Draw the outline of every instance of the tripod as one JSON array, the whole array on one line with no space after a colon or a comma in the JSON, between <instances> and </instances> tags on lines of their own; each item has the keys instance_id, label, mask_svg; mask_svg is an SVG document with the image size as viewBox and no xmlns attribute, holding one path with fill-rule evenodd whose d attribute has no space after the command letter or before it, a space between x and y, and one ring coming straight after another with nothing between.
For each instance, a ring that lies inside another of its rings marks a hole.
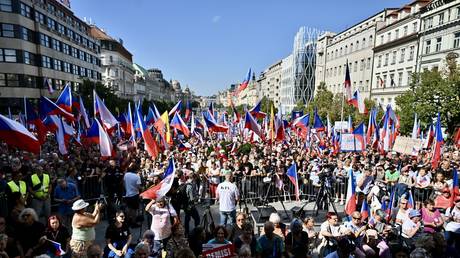
<instances>
[{"instance_id":1,"label":"tripod","mask_svg":"<svg viewBox=\"0 0 460 258\"><path fill-rule=\"evenodd\" d=\"M273 186L274 189L275 188L277 187L274 187L274 180L272 180L269 184L268 188L263 200L262 199L262 204L266 207L267 207L269 202L268 201L268 197ZM277 189L274 190L276 198L280 201L281 204L285 214L288 219L290 220L290 217L285 207L283 200L282 200L280 195L277 190Z\"/></svg>"},{"instance_id":2,"label":"tripod","mask_svg":"<svg viewBox=\"0 0 460 258\"><path fill-rule=\"evenodd\" d=\"M319 208L320 210L320 205L324 202L325 206L326 211L328 209L328 205L329 203L332 207L335 213L337 214L337 211L335 206L333 202L333 195L331 192L330 186L326 186L326 178L322 178L320 188L316 196L316 201L313 210L315 210L315 216L318 216Z\"/></svg>"}]
</instances>

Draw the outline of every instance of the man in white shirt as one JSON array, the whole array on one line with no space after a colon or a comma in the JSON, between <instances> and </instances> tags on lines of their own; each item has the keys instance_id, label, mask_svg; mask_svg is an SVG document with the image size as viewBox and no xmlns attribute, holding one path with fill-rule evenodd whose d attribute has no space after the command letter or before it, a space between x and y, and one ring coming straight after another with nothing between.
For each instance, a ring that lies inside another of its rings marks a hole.
<instances>
[{"instance_id":1,"label":"man in white shirt","mask_svg":"<svg viewBox=\"0 0 460 258\"><path fill-rule=\"evenodd\" d=\"M128 222L132 225L136 225L136 220L137 214L139 207L140 201L139 196L141 185L141 179L139 175L134 172L130 172L136 170L136 165L132 164L129 167L129 171L125 173L123 178L125 193L124 199L127 207L127 218Z\"/></svg>"},{"instance_id":2,"label":"man in white shirt","mask_svg":"<svg viewBox=\"0 0 460 258\"><path fill-rule=\"evenodd\" d=\"M217 186L216 195L216 199L219 203L220 219L220 225L235 224L236 222L236 205L239 200L239 192L237 186L231 182L232 178L232 174L229 170L225 175L225 181L221 183ZM230 218L232 222L228 223L228 221Z\"/></svg>"}]
</instances>

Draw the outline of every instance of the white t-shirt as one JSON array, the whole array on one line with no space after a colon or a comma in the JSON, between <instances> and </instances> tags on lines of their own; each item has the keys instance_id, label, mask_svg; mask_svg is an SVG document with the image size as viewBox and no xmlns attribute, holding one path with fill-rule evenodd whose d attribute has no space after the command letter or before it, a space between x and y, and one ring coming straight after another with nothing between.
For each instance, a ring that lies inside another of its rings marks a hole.
<instances>
[{"instance_id":1,"label":"white t-shirt","mask_svg":"<svg viewBox=\"0 0 460 258\"><path fill-rule=\"evenodd\" d=\"M177 214L173 207L170 205L160 208L154 204L149 210L149 212L152 216L151 230L154 232L154 240L162 240L170 236L172 232L171 231L171 220L170 215L173 217L177 216ZM169 211L167 210L169 206Z\"/></svg>"},{"instance_id":2,"label":"white t-shirt","mask_svg":"<svg viewBox=\"0 0 460 258\"><path fill-rule=\"evenodd\" d=\"M410 219L409 220L405 220L403 224L402 225L402 236L406 238L409 238L409 235L408 237L407 232L412 230L417 227L417 224L415 223Z\"/></svg>"},{"instance_id":3,"label":"white t-shirt","mask_svg":"<svg viewBox=\"0 0 460 258\"><path fill-rule=\"evenodd\" d=\"M141 181L140 176L135 173L131 172L126 172L124 176L124 180L125 190L126 192L125 197L131 197L139 194L139 190L141 183Z\"/></svg>"},{"instance_id":4,"label":"white t-shirt","mask_svg":"<svg viewBox=\"0 0 460 258\"><path fill-rule=\"evenodd\" d=\"M334 236L340 236L342 231L341 226L339 225L336 226L330 225L328 221L326 221L322 223L320 227L320 232L328 232L332 234ZM321 233L320 235L321 239L323 237Z\"/></svg>"},{"instance_id":5,"label":"white t-shirt","mask_svg":"<svg viewBox=\"0 0 460 258\"><path fill-rule=\"evenodd\" d=\"M221 183L217 186L217 193L219 197L219 210L222 211L231 211L236 210L236 201L239 197L239 192L237 186L230 182L226 181Z\"/></svg>"},{"instance_id":6,"label":"white t-shirt","mask_svg":"<svg viewBox=\"0 0 460 258\"><path fill-rule=\"evenodd\" d=\"M458 222L457 222L460 218L460 209L459 209L456 207L455 206L452 210L450 207L446 210L445 216L448 217L452 217L453 219L453 221L448 222L445 227L445 230L448 231L458 233L460 233L460 223Z\"/></svg>"}]
</instances>

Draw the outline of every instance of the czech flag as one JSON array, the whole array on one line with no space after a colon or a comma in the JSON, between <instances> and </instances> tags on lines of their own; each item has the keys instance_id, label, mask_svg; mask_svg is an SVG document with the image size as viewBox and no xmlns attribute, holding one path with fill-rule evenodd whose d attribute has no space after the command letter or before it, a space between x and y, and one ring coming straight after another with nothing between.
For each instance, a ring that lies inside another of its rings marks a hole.
<instances>
[{"instance_id":1,"label":"czech flag","mask_svg":"<svg viewBox=\"0 0 460 258\"><path fill-rule=\"evenodd\" d=\"M56 140L58 144L58 148L61 155L66 155L68 154L67 143L66 145L65 134L65 128L62 119L58 118L59 120L56 135Z\"/></svg>"},{"instance_id":2,"label":"czech flag","mask_svg":"<svg viewBox=\"0 0 460 258\"><path fill-rule=\"evenodd\" d=\"M245 123L244 128L246 128L253 132L258 136L261 138L263 137L263 133L260 127L257 123L257 122L252 116L250 112L248 112L250 111L246 112Z\"/></svg>"},{"instance_id":3,"label":"czech flag","mask_svg":"<svg viewBox=\"0 0 460 258\"><path fill-rule=\"evenodd\" d=\"M182 100L179 100L177 104L176 102L176 104L170 111L168 115L170 116L176 113L177 112L181 113L180 112L182 107Z\"/></svg>"},{"instance_id":4,"label":"czech flag","mask_svg":"<svg viewBox=\"0 0 460 258\"><path fill-rule=\"evenodd\" d=\"M352 170L349 170L348 177L348 182L346 200L345 212L347 215L351 215L355 210L356 212L356 204L357 200L356 195L356 185L355 178L354 178Z\"/></svg>"},{"instance_id":5,"label":"czech flag","mask_svg":"<svg viewBox=\"0 0 460 258\"><path fill-rule=\"evenodd\" d=\"M160 116L156 117L155 113L152 108L153 107L149 107L148 113L146 119L145 123L146 121L147 126L149 126L155 123L156 121L159 117Z\"/></svg>"},{"instance_id":6,"label":"czech flag","mask_svg":"<svg viewBox=\"0 0 460 258\"><path fill-rule=\"evenodd\" d=\"M367 143L371 143L371 139L376 129L376 122L375 117L377 109L372 109L369 115L369 120L368 127L367 131L366 140Z\"/></svg>"},{"instance_id":7,"label":"czech flag","mask_svg":"<svg viewBox=\"0 0 460 258\"><path fill-rule=\"evenodd\" d=\"M234 105L233 104L232 102L231 105L233 112L234 119L233 122L234 124L238 124L241 120L241 116L238 112Z\"/></svg>"},{"instance_id":8,"label":"czech flag","mask_svg":"<svg viewBox=\"0 0 460 258\"><path fill-rule=\"evenodd\" d=\"M144 147L145 149L154 160L158 155L159 153L159 148L156 141L155 140L152 136L150 131L143 120L143 117L138 107L136 110L137 115L136 115L139 125L142 136L144 140Z\"/></svg>"},{"instance_id":9,"label":"czech flag","mask_svg":"<svg viewBox=\"0 0 460 258\"><path fill-rule=\"evenodd\" d=\"M129 135L130 135L129 141L137 148L136 136L136 132L134 127L133 116L131 108L130 103L128 103L128 112L126 118L126 127L127 131L125 133Z\"/></svg>"},{"instance_id":10,"label":"czech flag","mask_svg":"<svg viewBox=\"0 0 460 258\"><path fill-rule=\"evenodd\" d=\"M291 120L293 120L293 121L302 116L303 116L303 111L292 111L291 116Z\"/></svg>"},{"instance_id":11,"label":"czech flag","mask_svg":"<svg viewBox=\"0 0 460 258\"><path fill-rule=\"evenodd\" d=\"M451 199L452 197L451 206L452 208L454 205L454 203L457 197L460 196L459 186L458 177L458 172L456 168L453 168L453 177L452 190Z\"/></svg>"},{"instance_id":12,"label":"czech flag","mask_svg":"<svg viewBox=\"0 0 460 258\"><path fill-rule=\"evenodd\" d=\"M299 201L300 199L300 194L298 182L298 178L296 164L294 161L293 165L290 166L286 173L286 174L294 186L295 187L295 191L296 201Z\"/></svg>"},{"instance_id":13,"label":"czech flag","mask_svg":"<svg viewBox=\"0 0 460 258\"><path fill-rule=\"evenodd\" d=\"M8 145L13 146L19 149L27 151L32 153L39 154L40 152L40 144L36 137L31 133L21 124L17 122L2 115L0 115L0 139L7 143Z\"/></svg>"},{"instance_id":14,"label":"czech flag","mask_svg":"<svg viewBox=\"0 0 460 258\"><path fill-rule=\"evenodd\" d=\"M72 113L72 96L71 89L69 85L69 83L67 83L59 96L56 102L57 105L66 111L70 113Z\"/></svg>"},{"instance_id":15,"label":"czech flag","mask_svg":"<svg viewBox=\"0 0 460 258\"><path fill-rule=\"evenodd\" d=\"M242 91L246 89L250 81L251 75L252 71L251 73L251 69L250 67L245 78L241 84L239 86L237 92L237 94Z\"/></svg>"},{"instance_id":16,"label":"czech flag","mask_svg":"<svg viewBox=\"0 0 460 258\"><path fill-rule=\"evenodd\" d=\"M432 169L436 169L438 166L441 159L441 148L444 143L441 128L441 122L440 113L438 113L437 121L436 123L435 136L436 140L434 148L434 151L431 162L432 164Z\"/></svg>"},{"instance_id":17,"label":"czech flag","mask_svg":"<svg viewBox=\"0 0 460 258\"><path fill-rule=\"evenodd\" d=\"M190 135L190 131L189 129L178 113L175 113L174 117L173 118L170 123L170 126L174 128L175 128L180 131L187 137L191 136Z\"/></svg>"},{"instance_id":18,"label":"czech flag","mask_svg":"<svg viewBox=\"0 0 460 258\"><path fill-rule=\"evenodd\" d=\"M113 150L113 148L111 140L104 128L97 119L94 119L91 127L87 130L86 137L89 141L98 145L99 145L100 153L102 157L108 157L112 156Z\"/></svg>"},{"instance_id":19,"label":"czech flag","mask_svg":"<svg viewBox=\"0 0 460 258\"><path fill-rule=\"evenodd\" d=\"M172 185L175 175L175 169L176 171L174 159L173 161L172 157L169 162L169 164L164 174L162 181L158 184L151 187L145 191L139 195L145 199L158 199L166 195L169 191Z\"/></svg>"},{"instance_id":20,"label":"czech flag","mask_svg":"<svg viewBox=\"0 0 460 258\"><path fill-rule=\"evenodd\" d=\"M105 105L103 101L100 99L95 90L93 90L94 102L94 107L95 117L96 117L98 113L102 123L102 124L107 131L111 131L110 130L115 128L115 127L118 123L117 119L116 119Z\"/></svg>"},{"instance_id":21,"label":"czech flag","mask_svg":"<svg viewBox=\"0 0 460 258\"><path fill-rule=\"evenodd\" d=\"M70 121L74 121L75 119L73 115L55 104L55 103L48 99L47 97L41 96L40 101L40 108L39 113L40 111L40 116L43 118L49 115L59 115Z\"/></svg>"},{"instance_id":22,"label":"czech flag","mask_svg":"<svg viewBox=\"0 0 460 258\"><path fill-rule=\"evenodd\" d=\"M261 119L265 118L267 114L261 111L261 103L262 99L258 101L258 102L253 108L249 110L250 113L254 118Z\"/></svg>"},{"instance_id":23,"label":"czech flag","mask_svg":"<svg viewBox=\"0 0 460 258\"><path fill-rule=\"evenodd\" d=\"M205 116L203 112L203 118L206 126L210 132L221 132L225 133L228 132L229 128L228 126L221 125L216 123L216 122L211 120Z\"/></svg>"},{"instance_id":24,"label":"czech flag","mask_svg":"<svg viewBox=\"0 0 460 258\"><path fill-rule=\"evenodd\" d=\"M42 121L38 116L38 115L32 105L27 99L28 98L24 98L24 103L26 119L26 124L33 124L37 133L40 144L44 143L46 139L46 128Z\"/></svg>"},{"instance_id":25,"label":"czech flag","mask_svg":"<svg viewBox=\"0 0 460 258\"><path fill-rule=\"evenodd\" d=\"M348 64L348 60L347 59L345 75L345 79L344 83L345 91L347 100L348 102L351 98L352 100L351 89L351 81L349 68Z\"/></svg>"},{"instance_id":26,"label":"czech flag","mask_svg":"<svg viewBox=\"0 0 460 258\"><path fill-rule=\"evenodd\" d=\"M326 128L325 127L322 121L317 112L317 111L316 107L314 113L314 117L313 128L317 131L315 132L320 132L325 131Z\"/></svg>"},{"instance_id":27,"label":"czech flag","mask_svg":"<svg viewBox=\"0 0 460 258\"><path fill-rule=\"evenodd\" d=\"M362 221L367 220L365 219L369 218L370 212L370 208L366 199L366 197L363 201L361 208L360 214L361 212L361 217Z\"/></svg>"},{"instance_id":28,"label":"czech flag","mask_svg":"<svg viewBox=\"0 0 460 258\"><path fill-rule=\"evenodd\" d=\"M393 208L394 204L395 192L396 187L393 187L393 190L391 191L390 198L388 206L384 211L386 212L387 216L387 221L391 220L390 219L391 212ZM383 208L382 209L383 211Z\"/></svg>"},{"instance_id":29,"label":"czech flag","mask_svg":"<svg viewBox=\"0 0 460 258\"><path fill-rule=\"evenodd\" d=\"M52 132L56 132L58 128L59 124L59 119L57 115L49 115L51 116L47 116L43 121L43 123L47 131Z\"/></svg>"},{"instance_id":30,"label":"czech flag","mask_svg":"<svg viewBox=\"0 0 460 258\"><path fill-rule=\"evenodd\" d=\"M417 119L417 113L415 113L414 122L412 132L411 138L413 139L417 139L420 132L420 125Z\"/></svg>"},{"instance_id":31,"label":"czech flag","mask_svg":"<svg viewBox=\"0 0 460 258\"><path fill-rule=\"evenodd\" d=\"M366 114L368 113L364 100L360 94L359 89L357 89L354 93L351 99L348 100L348 103L358 109L359 113L362 114Z\"/></svg>"},{"instance_id":32,"label":"czech flag","mask_svg":"<svg viewBox=\"0 0 460 258\"><path fill-rule=\"evenodd\" d=\"M309 132L309 114L306 114L296 119L293 124L294 127L302 129L301 130L301 137L304 139L308 136Z\"/></svg>"},{"instance_id":33,"label":"czech flag","mask_svg":"<svg viewBox=\"0 0 460 258\"><path fill-rule=\"evenodd\" d=\"M54 250L54 255L59 257L60 256L65 255L66 253L62 248L60 243L47 239L51 244L55 251Z\"/></svg>"},{"instance_id":34,"label":"czech flag","mask_svg":"<svg viewBox=\"0 0 460 258\"><path fill-rule=\"evenodd\" d=\"M186 118L184 118L187 123L190 119L192 110L190 101L188 99L186 105L185 117Z\"/></svg>"},{"instance_id":35,"label":"czech flag","mask_svg":"<svg viewBox=\"0 0 460 258\"><path fill-rule=\"evenodd\" d=\"M90 123L88 117L88 113L87 115L86 109L83 102L81 95L79 98L80 107L79 110L80 108L80 113L83 118L84 124L86 128L90 128Z\"/></svg>"},{"instance_id":36,"label":"czech flag","mask_svg":"<svg viewBox=\"0 0 460 258\"><path fill-rule=\"evenodd\" d=\"M406 198L407 199L408 207L409 208L413 209L415 208L415 204L413 196L411 190L408 190Z\"/></svg>"},{"instance_id":37,"label":"czech flag","mask_svg":"<svg viewBox=\"0 0 460 258\"><path fill-rule=\"evenodd\" d=\"M54 92L53 86L52 84L52 80L49 78L45 78L44 80L44 84L45 86L48 90L49 94L53 94Z\"/></svg>"},{"instance_id":38,"label":"czech flag","mask_svg":"<svg viewBox=\"0 0 460 258\"><path fill-rule=\"evenodd\" d=\"M354 138L354 140L359 142L361 146L361 151L364 151L365 149L366 144L364 134L365 136L364 129L364 122L362 122L355 128L353 132Z\"/></svg>"}]
</instances>

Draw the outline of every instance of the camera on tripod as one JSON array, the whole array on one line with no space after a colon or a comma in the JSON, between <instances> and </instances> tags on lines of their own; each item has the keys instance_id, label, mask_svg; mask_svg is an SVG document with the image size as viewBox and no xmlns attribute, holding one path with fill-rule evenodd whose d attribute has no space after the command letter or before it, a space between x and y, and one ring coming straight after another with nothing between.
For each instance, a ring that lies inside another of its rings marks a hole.
<instances>
[{"instance_id":1,"label":"camera on tripod","mask_svg":"<svg viewBox=\"0 0 460 258\"><path fill-rule=\"evenodd\" d=\"M332 180L333 176L333 172L334 168L333 164L325 164L327 165L323 165L322 168L318 174L319 180L322 182L324 182L328 180Z\"/></svg>"}]
</instances>

